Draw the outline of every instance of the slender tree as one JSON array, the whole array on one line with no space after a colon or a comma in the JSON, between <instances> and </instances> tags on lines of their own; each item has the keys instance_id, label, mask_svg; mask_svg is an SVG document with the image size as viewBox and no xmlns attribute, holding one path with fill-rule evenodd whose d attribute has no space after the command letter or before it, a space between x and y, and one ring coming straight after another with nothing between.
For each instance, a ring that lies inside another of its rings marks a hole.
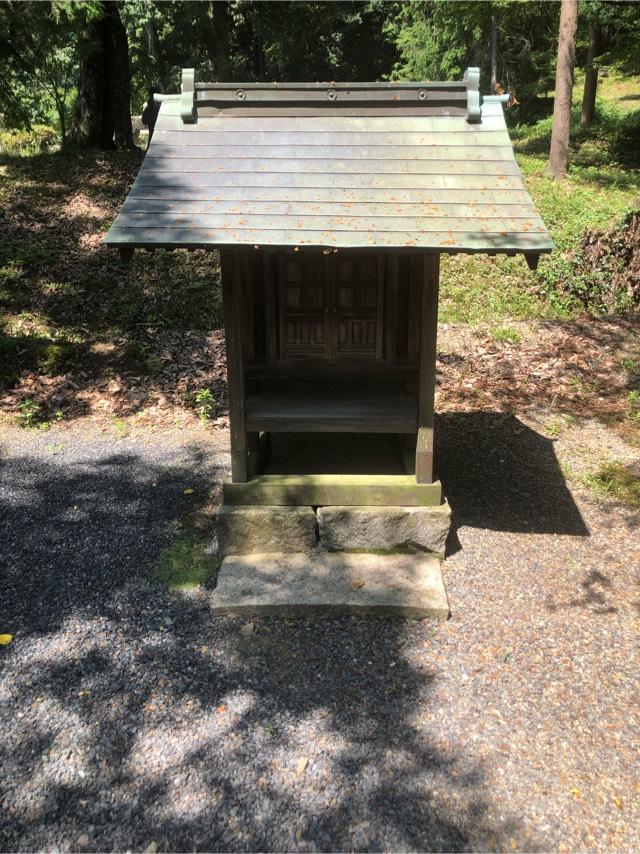
<instances>
[{"instance_id":1,"label":"slender tree","mask_svg":"<svg viewBox=\"0 0 640 854\"><path fill-rule=\"evenodd\" d=\"M575 60L575 49L578 8L578 0L562 0L561 5L553 117L550 153L547 168L548 173L559 179L566 175L568 168L573 79Z\"/></svg>"},{"instance_id":2,"label":"slender tree","mask_svg":"<svg viewBox=\"0 0 640 854\"><path fill-rule=\"evenodd\" d=\"M595 116L595 107L598 79L598 67L596 63L596 59L600 53L602 40L600 27L597 22L591 21L589 27L589 44L586 61L585 72L585 81L583 97L581 118L580 122L582 126L591 124Z\"/></svg>"},{"instance_id":3,"label":"slender tree","mask_svg":"<svg viewBox=\"0 0 640 854\"><path fill-rule=\"evenodd\" d=\"M154 16L150 15L144 23L144 27L147 38L147 42L148 54L151 59L156 72L155 77L158 86L161 92L166 92L168 87L168 78L165 61L159 39L156 20Z\"/></svg>"},{"instance_id":4,"label":"slender tree","mask_svg":"<svg viewBox=\"0 0 640 854\"><path fill-rule=\"evenodd\" d=\"M498 91L498 80L497 57L498 30L497 21L497 12L494 10L491 17L490 42L490 93L495 95Z\"/></svg>"},{"instance_id":5,"label":"slender tree","mask_svg":"<svg viewBox=\"0 0 640 854\"><path fill-rule=\"evenodd\" d=\"M230 80L231 56L228 4L227 0L211 0L211 11L213 23L213 55L216 80L221 82Z\"/></svg>"}]
</instances>

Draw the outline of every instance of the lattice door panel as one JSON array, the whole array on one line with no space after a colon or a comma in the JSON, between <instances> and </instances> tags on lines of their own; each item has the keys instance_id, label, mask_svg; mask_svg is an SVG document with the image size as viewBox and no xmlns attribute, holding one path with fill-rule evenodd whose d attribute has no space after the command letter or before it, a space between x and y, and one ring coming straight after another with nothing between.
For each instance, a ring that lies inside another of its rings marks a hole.
<instances>
[{"instance_id":1,"label":"lattice door panel","mask_svg":"<svg viewBox=\"0 0 640 854\"><path fill-rule=\"evenodd\" d=\"M381 266L376 255L347 255L341 256L306 253L299 256L281 255L279 261L280 336L280 357L284 359L309 356L327 359L382 359L383 323L383 283Z\"/></svg>"},{"instance_id":2,"label":"lattice door panel","mask_svg":"<svg viewBox=\"0 0 640 854\"><path fill-rule=\"evenodd\" d=\"M327 264L323 255L314 253L299 256L281 255L279 261L280 339L280 358L312 356L327 358L329 339L328 330L328 287Z\"/></svg>"}]
</instances>

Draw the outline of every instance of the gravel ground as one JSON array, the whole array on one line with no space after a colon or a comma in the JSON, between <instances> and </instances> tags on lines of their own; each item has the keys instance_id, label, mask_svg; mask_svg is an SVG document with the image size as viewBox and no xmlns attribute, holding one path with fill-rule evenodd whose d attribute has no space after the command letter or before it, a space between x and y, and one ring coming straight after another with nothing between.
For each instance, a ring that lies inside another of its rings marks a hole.
<instances>
[{"instance_id":1,"label":"gravel ground","mask_svg":"<svg viewBox=\"0 0 640 854\"><path fill-rule=\"evenodd\" d=\"M640 542L637 517L611 505L595 505L565 485L551 442L512 416L446 415L439 425L439 468L456 519L444 573L454 617L445 624L344 619L317 623L258 620L248 637L242 620L210 617L205 594L170 594L152 579L158 555L176 537L176 520L206 496L228 467L224 432L212 445L193 444L188 433L115 438L78 431L8 431L1 435L0 503L0 631L14 633L14 642L0 651L0 849L15 850L596 850L640 848L640 712L638 646Z\"/></svg>"}]
</instances>

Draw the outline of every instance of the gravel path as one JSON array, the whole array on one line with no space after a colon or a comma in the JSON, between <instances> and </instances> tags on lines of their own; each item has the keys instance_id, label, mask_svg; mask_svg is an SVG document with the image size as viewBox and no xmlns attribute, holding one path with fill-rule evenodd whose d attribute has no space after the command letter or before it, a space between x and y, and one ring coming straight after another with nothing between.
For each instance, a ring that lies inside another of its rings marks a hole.
<instances>
[{"instance_id":1,"label":"gravel path","mask_svg":"<svg viewBox=\"0 0 640 854\"><path fill-rule=\"evenodd\" d=\"M224 436L205 450L182 433L116 439L73 431L3 433L0 478L0 631L13 632L14 642L0 651L0 849L17 850L513 850L640 849L640 710L637 625L640 614L638 519L614 507L596 506L566 488L550 442L512 417L469 415L443 417L439 432L439 466L456 521L444 573L454 617L445 624L344 619L320 623L260 621L246 638L240 620L211 618L204 595L168 594L151 576L159 554L176 536L176 519L205 496L227 469Z\"/></svg>"}]
</instances>

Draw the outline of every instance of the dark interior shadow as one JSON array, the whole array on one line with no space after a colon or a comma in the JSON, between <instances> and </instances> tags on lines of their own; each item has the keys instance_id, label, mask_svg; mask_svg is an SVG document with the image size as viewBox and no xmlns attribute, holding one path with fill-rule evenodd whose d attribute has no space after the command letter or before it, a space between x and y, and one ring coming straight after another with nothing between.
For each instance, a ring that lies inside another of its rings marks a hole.
<instances>
[{"instance_id":1,"label":"dark interior shadow","mask_svg":"<svg viewBox=\"0 0 640 854\"><path fill-rule=\"evenodd\" d=\"M519 820L493 801L482 761L469 752L442 746L429 728L415 722L433 701L438 669L417 665L406 652L407 644L423 643L428 656L432 631L412 623L344 618L327 622L259 621L251 639L239 636L240 619L212 618L206 597L171 594L152 577L159 554L177 538L175 523L190 502L206 502L221 466L196 449L178 456L124 445L121 453L92 443L68 456L50 449L46 437L35 437L34 446L5 457L0 468L0 595L3 630L15 635L14 643L0 655L0 684L13 698L0 709L0 758L4 802L11 805L0 823L0 850L76 848L79 835L89 831L91 850L143 850L153 839L160 850L291 850L310 845L319 850L503 850L519 839L519 847L544 848L522 834ZM308 772L319 783L313 804L295 773L301 751L313 760ZM78 751L82 776L60 772ZM178 798L184 789L193 799L181 813Z\"/></svg>"},{"instance_id":2,"label":"dark interior shadow","mask_svg":"<svg viewBox=\"0 0 640 854\"><path fill-rule=\"evenodd\" d=\"M274 433L269 436L269 451L265 474L405 474L402 444L397 435L352 433Z\"/></svg>"},{"instance_id":3,"label":"dark interior shadow","mask_svg":"<svg viewBox=\"0 0 640 854\"><path fill-rule=\"evenodd\" d=\"M515 415L478 411L465 413L445 413L437 416L435 436L435 459L436 475L442 482L444 494L451 505L453 518L449 546L449 553L455 553L460 547L456 532L459 527L467 526L498 531L583 536L590 535L568 487L554 451L553 442L525 425Z\"/></svg>"}]
</instances>

